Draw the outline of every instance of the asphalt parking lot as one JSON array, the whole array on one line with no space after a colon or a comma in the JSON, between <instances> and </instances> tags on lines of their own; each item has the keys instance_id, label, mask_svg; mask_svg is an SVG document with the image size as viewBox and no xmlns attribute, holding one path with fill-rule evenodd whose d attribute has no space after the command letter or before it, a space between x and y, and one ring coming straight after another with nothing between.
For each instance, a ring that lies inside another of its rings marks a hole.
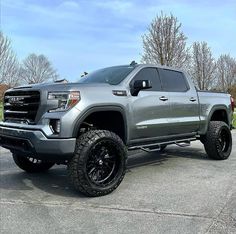
<instances>
[{"instance_id":1,"label":"asphalt parking lot","mask_svg":"<svg viewBox=\"0 0 236 234\"><path fill-rule=\"evenodd\" d=\"M116 191L109 195L97 198L87 198L75 192L68 183L65 166L56 166L46 173L30 175L22 171L15 166L9 152L0 147L0 233L7 233L169 233L236 233L236 131L233 131L233 149L230 159L223 161L216 161L207 159L202 144L197 142L192 143L192 147L181 148L176 146L171 146L163 153L156 152L149 154L140 152L132 153L129 160L129 168L124 180Z\"/></svg>"}]
</instances>

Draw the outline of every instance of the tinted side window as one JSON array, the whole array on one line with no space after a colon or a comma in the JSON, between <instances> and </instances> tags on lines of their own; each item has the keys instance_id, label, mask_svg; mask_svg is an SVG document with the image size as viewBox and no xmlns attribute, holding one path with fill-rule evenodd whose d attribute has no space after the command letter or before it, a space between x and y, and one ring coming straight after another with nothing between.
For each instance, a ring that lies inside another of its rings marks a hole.
<instances>
[{"instance_id":1,"label":"tinted side window","mask_svg":"<svg viewBox=\"0 0 236 234\"><path fill-rule=\"evenodd\" d=\"M163 89L166 91L179 92L183 92L188 90L188 87L186 83L186 80L182 72L175 71L166 69L162 69L162 79Z\"/></svg>"},{"instance_id":2,"label":"tinted side window","mask_svg":"<svg viewBox=\"0 0 236 234\"><path fill-rule=\"evenodd\" d=\"M152 85L152 88L144 90L147 91L160 91L161 89L161 84L160 80L159 75L156 68L145 68L140 71L136 75L132 81L132 85L133 84L135 80L150 80Z\"/></svg>"}]
</instances>

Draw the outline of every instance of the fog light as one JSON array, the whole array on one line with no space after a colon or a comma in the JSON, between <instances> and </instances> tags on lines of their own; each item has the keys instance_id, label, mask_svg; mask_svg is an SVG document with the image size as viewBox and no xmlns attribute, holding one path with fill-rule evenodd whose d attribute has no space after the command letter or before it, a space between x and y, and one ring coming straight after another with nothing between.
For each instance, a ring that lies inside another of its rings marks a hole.
<instances>
[{"instance_id":1,"label":"fog light","mask_svg":"<svg viewBox=\"0 0 236 234\"><path fill-rule=\"evenodd\" d=\"M61 129L61 127L60 120L58 119L51 119L49 125L54 134L59 134Z\"/></svg>"}]
</instances>

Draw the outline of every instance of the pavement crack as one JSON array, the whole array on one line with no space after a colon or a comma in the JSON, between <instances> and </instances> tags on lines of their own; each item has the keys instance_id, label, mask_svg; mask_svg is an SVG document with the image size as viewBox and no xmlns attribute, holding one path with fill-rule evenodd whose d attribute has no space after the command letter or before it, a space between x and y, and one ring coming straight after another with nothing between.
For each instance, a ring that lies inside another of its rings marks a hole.
<instances>
[{"instance_id":1,"label":"pavement crack","mask_svg":"<svg viewBox=\"0 0 236 234\"><path fill-rule=\"evenodd\" d=\"M97 206L101 209L112 210L118 211L131 212L142 213L151 214L162 215L179 217L194 218L208 219L212 219L212 217L202 215L192 214L177 212L169 212L153 210L146 210L131 208L125 208L113 207L101 206Z\"/></svg>"},{"instance_id":2,"label":"pavement crack","mask_svg":"<svg viewBox=\"0 0 236 234\"><path fill-rule=\"evenodd\" d=\"M212 228L216 223L216 222L220 221L220 217L226 207L229 202L231 197L232 197L232 194L229 194L227 199L225 203L218 214L214 217L211 219L213 219L212 222L207 229L205 233L206 234L208 234ZM231 189L228 189L228 193L229 191Z\"/></svg>"},{"instance_id":3,"label":"pavement crack","mask_svg":"<svg viewBox=\"0 0 236 234\"><path fill-rule=\"evenodd\" d=\"M208 216L193 214L177 212L168 212L152 209L144 209L128 208L120 207L104 206L92 204L75 203L63 202L54 202L56 201L50 202L45 202L44 200L43 204L44 206L59 207L70 207L71 209L78 210L93 210L95 209L99 211L105 211L112 212L110 211L119 212L135 213L140 214L150 214L162 216L171 216L175 217L192 218L205 219L212 220L212 217ZM22 205L24 204L29 205L34 205L41 206L42 204L41 202L33 201L14 200L0 199L0 204L2 204L17 205L15 204Z\"/></svg>"}]
</instances>

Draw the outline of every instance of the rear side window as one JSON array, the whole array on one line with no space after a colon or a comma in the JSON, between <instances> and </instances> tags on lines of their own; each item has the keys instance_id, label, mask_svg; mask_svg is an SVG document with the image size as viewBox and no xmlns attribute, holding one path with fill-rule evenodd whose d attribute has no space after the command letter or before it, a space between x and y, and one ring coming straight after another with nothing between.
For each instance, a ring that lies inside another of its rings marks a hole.
<instances>
[{"instance_id":1,"label":"rear side window","mask_svg":"<svg viewBox=\"0 0 236 234\"><path fill-rule=\"evenodd\" d=\"M144 90L147 91L160 91L161 89L161 85L160 78L158 72L156 68L145 68L140 71L136 75L132 81L132 85L133 84L135 80L150 80L152 85L152 88Z\"/></svg>"},{"instance_id":2,"label":"rear side window","mask_svg":"<svg viewBox=\"0 0 236 234\"><path fill-rule=\"evenodd\" d=\"M182 72L175 71L166 69L162 69L162 82L163 88L165 91L174 92L184 92L188 90L188 86L187 85L186 80Z\"/></svg>"}]
</instances>

